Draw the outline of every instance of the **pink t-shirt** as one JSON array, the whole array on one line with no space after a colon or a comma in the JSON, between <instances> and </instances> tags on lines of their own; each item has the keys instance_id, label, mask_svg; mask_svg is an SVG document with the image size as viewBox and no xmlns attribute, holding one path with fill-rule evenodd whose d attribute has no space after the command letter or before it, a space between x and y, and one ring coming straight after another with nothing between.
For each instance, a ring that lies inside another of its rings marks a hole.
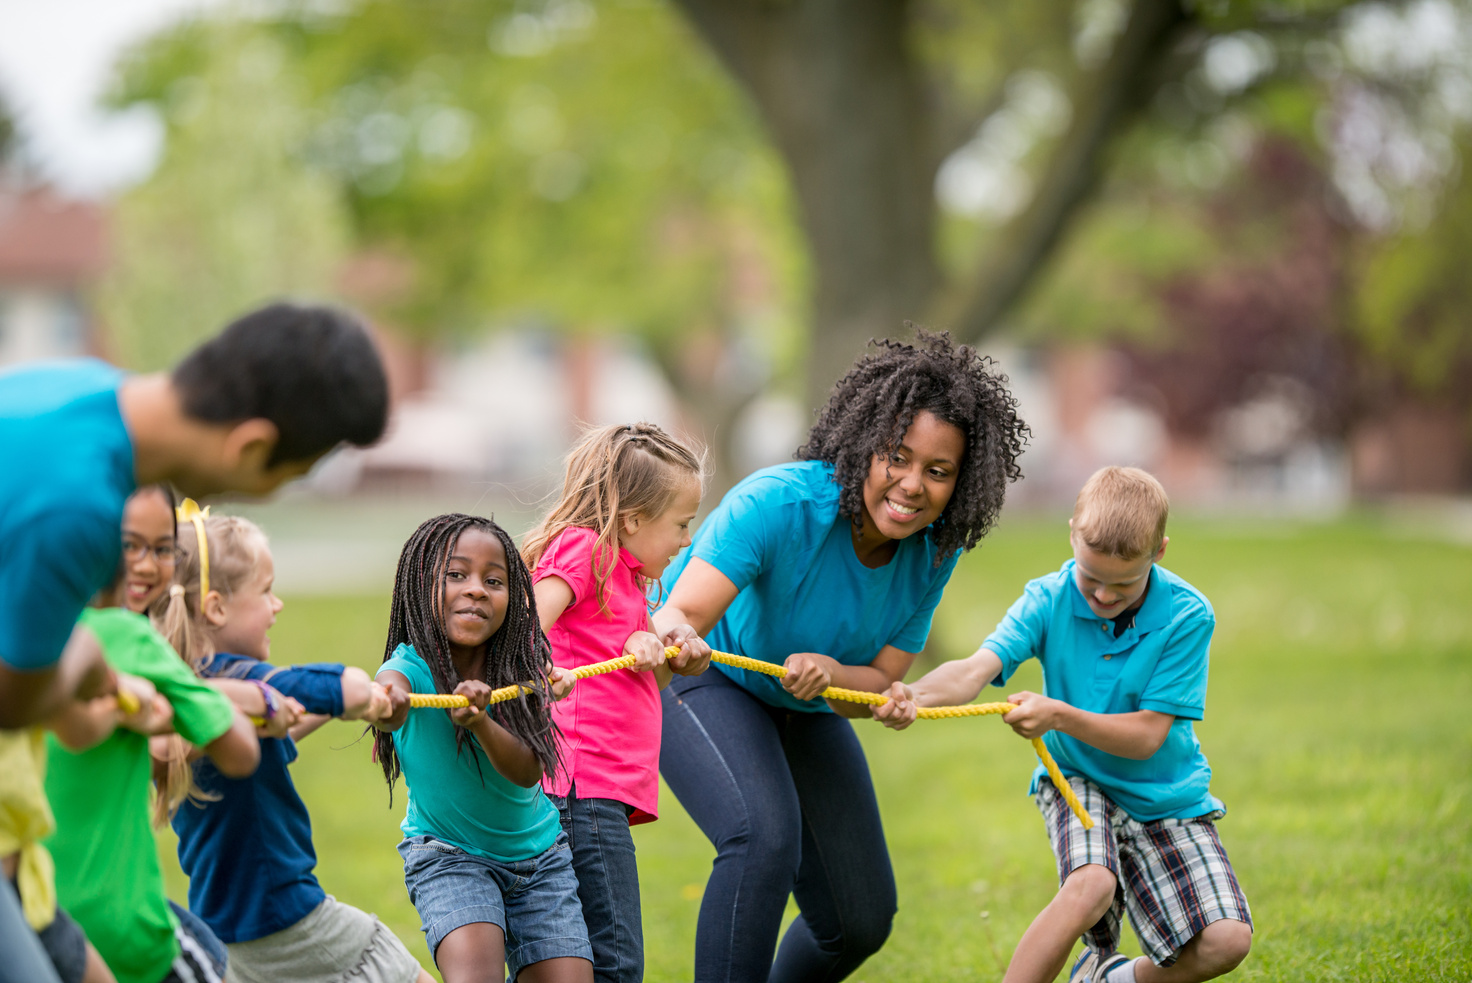
<instances>
[{"instance_id":1,"label":"pink t-shirt","mask_svg":"<svg viewBox=\"0 0 1472 983\"><path fill-rule=\"evenodd\" d=\"M563 735L562 768L555 776L544 777L544 789L551 795L566 796L574 782L578 798L609 798L633 807L630 825L657 819L659 757L662 722L659 689L654 673L624 669L579 680L567 698L553 704L553 716ZM649 628L648 605L636 577L641 562L622 547L604 585L609 612L601 611L593 568L593 552L597 531L570 526L549 543L533 574L533 583L553 574L568 583L574 598L548 632L556 666L574 668L619 657L630 633Z\"/></svg>"}]
</instances>

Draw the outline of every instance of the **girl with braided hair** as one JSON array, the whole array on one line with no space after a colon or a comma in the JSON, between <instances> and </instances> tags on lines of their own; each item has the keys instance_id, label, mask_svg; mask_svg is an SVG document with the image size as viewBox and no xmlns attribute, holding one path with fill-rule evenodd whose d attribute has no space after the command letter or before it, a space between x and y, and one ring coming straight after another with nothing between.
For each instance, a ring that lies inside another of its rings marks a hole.
<instances>
[{"instance_id":1,"label":"girl with braided hair","mask_svg":"<svg viewBox=\"0 0 1472 983\"><path fill-rule=\"evenodd\" d=\"M567 841L554 806L542 791L541 780L559 769L559 749L549 704L572 689L572 672L552 666L528 571L510 536L492 520L453 513L425 521L403 546L395 581L385 659L376 676L403 707L376 724L375 749L391 791L401 773L409 789L400 847L410 899L420 914L427 944L446 983L499 982L507 977L534 983L590 983L592 957ZM465 696L470 706L451 710L407 712L408 693L432 692ZM518 683L530 685L515 698L490 706L492 689Z\"/></svg>"},{"instance_id":2,"label":"girl with braided hair","mask_svg":"<svg viewBox=\"0 0 1472 983\"><path fill-rule=\"evenodd\" d=\"M947 335L922 332L914 344L882 340L836 385L795 461L756 472L731 489L666 575L672 582L668 601L653 619L657 628L688 623L716 648L786 666L783 680L723 665L698 677L678 677L663 693L665 737L659 762L666 781L718 850L697 921L696 981L837 981L849 975L885 942L898 903L869 768L847 717L870 716L868 706L824 701L820 695L828 685L870 691L888 691L904 676L929 635L931 617L960 553L975 546L997 521L1006 485L1021 475L1016 462L1028 434L1005 383L972 348L954 344ZM777 948L777 937L789 893L801 909Z\"/></svg>"},{"instance_id":3,"label":"girl with braided hair","mask_svg":"<svg viewBox=\"0 0 1472 983\"><path fill-rule=\"evenodd\" d=\"M544 787L557 805L569 840L598 983L636 983L643 978L643 945L639 881L631 825L655 820L658 806L658 763L661 734L660 692L675 674L697 675L708 667L710 649L688 625L674 625L655 635L646 594L677 552L690 543L690 528L702 498L704 470L701 456L654 424L640 423L590 429L569 454L561 499L525 540L525 555L533 568L538 615L551 643L554 663L569 669L633 654L634 667L589 678L553 710L565 739L563 769L544 778ZM667 662L666 646L680 648Z\"/></svg>"}]
</instances>

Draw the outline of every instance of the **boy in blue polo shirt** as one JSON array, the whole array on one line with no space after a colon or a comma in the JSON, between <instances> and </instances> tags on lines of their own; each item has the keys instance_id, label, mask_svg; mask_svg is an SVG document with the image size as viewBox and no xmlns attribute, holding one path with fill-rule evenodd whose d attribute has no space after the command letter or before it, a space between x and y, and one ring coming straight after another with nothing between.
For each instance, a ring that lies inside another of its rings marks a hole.
<instances>
[{"instance_id":1,"label":"boy in blue polo shirt","mask_svg":"<svg viewBox=\"0 0 1472 983\"><path fill-rule=\"evenodd\" d=\"M874 717L899 730L914 720L917 707L969 703L989 681L1000 687L1029 657L1040 659L1045 693L1015 692L1007 698L1018 707L1003 718L1020 736L1043 739L1096 825L1085 831L1039 766L1031 783L1057 859L1061 889L1021 938L1004 978L1007 983L1054 980L1079 936L1087 947L1069 976L1072 983L1193 983L1228 973L1244 959L1251 944L1251 913L1214 827L1225 808L1209 791L1210 769L1191 726L1203 716L1214 613L1206 599L1186 582L1158 565L1167 545L1168 498L1157 480L1140 469L1107 467L1093 475L1080 492L1070 524L1073 558L1055 573L1033 580L977 654L940 666L910 687L894 685L891 703L874 709ZM1148 958L1133 959L1116 952L1126 909Z\"/></svg>"}]
</instances>

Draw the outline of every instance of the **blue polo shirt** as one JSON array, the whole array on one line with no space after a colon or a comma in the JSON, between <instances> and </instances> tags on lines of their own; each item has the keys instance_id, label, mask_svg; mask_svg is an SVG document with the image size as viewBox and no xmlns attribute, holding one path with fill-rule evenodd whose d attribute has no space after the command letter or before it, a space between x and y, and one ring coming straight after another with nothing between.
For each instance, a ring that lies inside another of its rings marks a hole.
<instances>
[{"instance_id":1,"label":"blue polo shirt","mask_svg":"<svg viewBox=\"0 0 1472 983\"><path fill-rule=\"evenodd\" d=\"M0 560L0 662L16 670L42 670L55 665L80 614L95 592L110 583L121 561L121 519L125 501L135 488L133 447L120 412L116 391L124 376L119 370L95 359L40 364L0 373Z\"/></svg>"},{"instance_id":2,"label":"blue polo shirt","mask_svg":"<svg viewBox=\"0 0 1472 983\"><path fill-rule=\"evenodd\" d=\"M706 638L713 648L780 665L794 652L818 652L846 665L869 665L887 644L907 652L920 652L928 638L933 614L956 563L958 552L936 565L936 548L925 531L899 541L893 559L879 568L864 567L853 549L850 520L838 516L840 487L833 479L833 468L822 461L781 464L755 472L734 487L699 528L690 547L673 560L663 580L672 588L692 557L704 559L734 583L739 594ZM798 700L785 690L777 678L715 663L711 668L724 673L757 698L773 706L804 712L832 712L824 699Z\"/></svg>"},{"instance_id":3,"label":"blue polo shirt","mask_svg":"<svg viewBox=\"0 0 1472 983\"><path fill-rule=\"evenodd\" d=\"M1211 772L1191 724L1203 717L1207 682L1209 645L1214 628L1214 612L1202 593L1159 565L1152 566L1146 598L1131 627L1115 638L1113 621L1095 616L1077 587L1071 558L1058 572L1031 581L983 646L1001 658L1003 668L994 685L1003 686L1023 661L1036 656L1042 665L1045 695L1089 712L1112 714L1149 710L1176 716L1162 746L1147 760L1135 760L1110 754L1055 730L1042 738L1065 775L1082 775L1099 785L1112 800L1138 821L1197 817L1225 808L1208 791ZM1041 765L1034 771L1030 794L1047 778Z\"/></svg>"},{"instance_id":4,"label":"blue polo shirt","mask_svg":"<svg viewBox=\"0 0 1472 983\"><path fill-rule=\"evenodd\" d=\"M308 811L295 788L288 769L298 756L293 739L261 738L259 767L251 777L236 779L223 776L206 757L194 763L194 779L209 801L186 800L173 819L181 868L189 878L188 906L225 943L248 942L288 928L312 912L326 897L313 872L316 860ZM343 712L341 664L331 663L279 666L244 656L220 653L201 669L201 676L263 680L277 690L300 701L308 712L338 716Z\"/></svg>"}]
</instances>

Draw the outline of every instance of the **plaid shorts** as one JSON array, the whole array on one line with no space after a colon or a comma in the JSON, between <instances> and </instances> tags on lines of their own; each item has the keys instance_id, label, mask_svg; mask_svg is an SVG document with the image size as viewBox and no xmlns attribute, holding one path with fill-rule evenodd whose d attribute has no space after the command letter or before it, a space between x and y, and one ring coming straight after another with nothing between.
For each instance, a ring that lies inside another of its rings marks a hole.
<instances>
[{"instance_id":1,"label":"plaid shorts","mask_svg":"<svg viewBox=\"0 0 1472 983\"><path fill-rule=\"evenodd\" d=\"M1076 868L1090 863L1105 866L1117 876L1116 895L1109 911L1082 937L1085 945L1105 955L1117 950L1125 910L1147 956L1158 966L1173 965L1181 948L1213 921L1230 918L1252 925L1250 910L1214 826L1221 812L1185 819L1165 819L1143 823L1133 819L1093 783L1081 777L1070 777L1070 784L1095 826L1085 831L1052 783L1042 782L1036 796L1057 859L1060 885Z\"/></svg>"}]
</instances>

